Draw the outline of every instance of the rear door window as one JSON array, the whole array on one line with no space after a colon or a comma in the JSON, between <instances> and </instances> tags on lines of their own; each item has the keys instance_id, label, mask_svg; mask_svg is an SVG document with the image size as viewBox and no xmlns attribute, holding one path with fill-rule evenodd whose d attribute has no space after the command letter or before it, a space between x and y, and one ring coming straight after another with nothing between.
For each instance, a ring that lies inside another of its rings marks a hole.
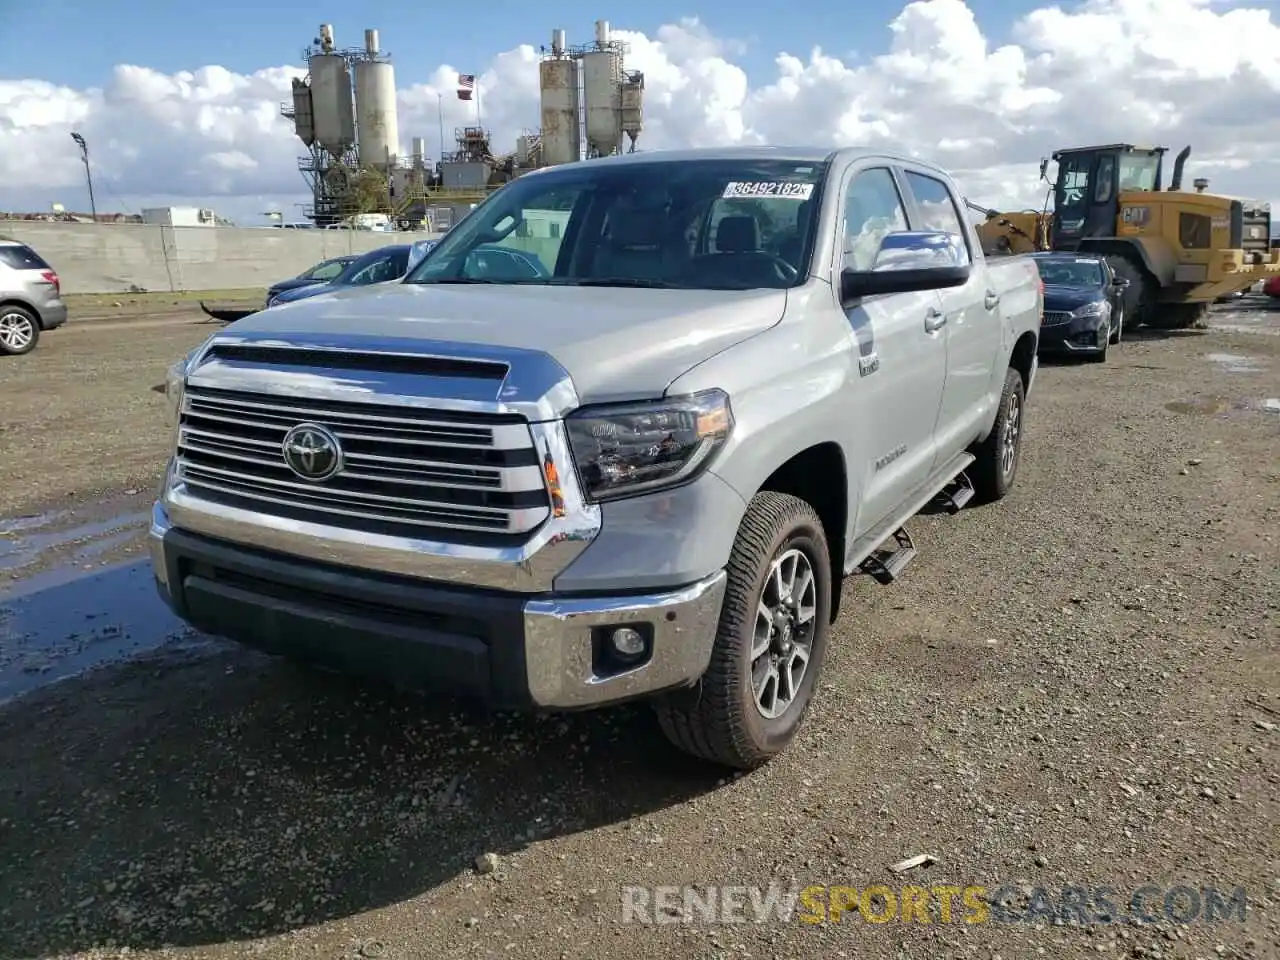
<instances>
[{"instance_id":1,"label":"rear door window","mask_svg":"<svg viewBox=\"0 0 1280 960\"><path fill-rule=\"evenodd\" d=\"M0 262L15 270L48 270L52 268L31 248L22 244L13 245L12 244L0 245Z\"/></svg>"}]
</instances>

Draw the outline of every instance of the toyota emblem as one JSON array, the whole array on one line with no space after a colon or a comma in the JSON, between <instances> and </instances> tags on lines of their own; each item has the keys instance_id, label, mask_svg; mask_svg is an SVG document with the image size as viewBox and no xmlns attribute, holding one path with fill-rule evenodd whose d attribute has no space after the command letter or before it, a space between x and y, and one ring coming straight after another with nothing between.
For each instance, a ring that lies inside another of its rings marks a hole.
<instances>
[{"instance_id":1,"label":"toyota emblem","mask_svg":"<svg viewBox=\"0 0 1280 960\"><path fill-rule=\"evenodd\" d=\"M313 423L301 423L289 430L282 441L282 451L285 463L294 474L303 479L315 482L326 480L338 473L343 467L343 452L338 438L326 427Z\"/></svg>"}]
</instances>

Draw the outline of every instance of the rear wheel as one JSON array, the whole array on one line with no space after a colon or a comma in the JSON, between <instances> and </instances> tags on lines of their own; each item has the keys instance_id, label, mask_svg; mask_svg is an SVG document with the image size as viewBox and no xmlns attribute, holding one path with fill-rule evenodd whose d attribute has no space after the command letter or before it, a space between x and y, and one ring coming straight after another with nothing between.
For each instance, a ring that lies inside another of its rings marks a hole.
<instances>
[{"instance_id":1,"label":"rear wheel","mask_svg":"<svg viewBox=\"0 0 1280 960\"><path fill-rule=\"evenodd\" d=\"M1017 471L1024 429L1024 410L1025 392L1021 374L1011 367L1007 372L994 425L989 435L973 452L976 458L971 470L971 479L980 502L988 503L1002 499L1012 487Z\"/></svg>"},{"instance_id":2,"label":"rear wheel","mask_svg":"<svg viewBox=\"0 0 1280 960\"><path fill-rule=\"evenodd\" d=\"M727 569L728 580L711 661L695 690L677 693L655 703L661 729L672 743L689 754L732 768L751 769L761 766L791 744L810 703L825 656L831 604L832 577L827 543L821 520L809 504L793 496L766 491L753 496L738 531Z\"/></svg>"},{"instance_id":3,"label":"rear wheel","mask_svg":"<svg viewBox=\"0 0 1280 960\"><path fill-rule=\"evenodd\" d=\"M0 354L19 355L28 353L35 348L39 338L40 330L39 324L35 316L25 308L15 305L0 306Z\"/></svg>"}]
</instances>

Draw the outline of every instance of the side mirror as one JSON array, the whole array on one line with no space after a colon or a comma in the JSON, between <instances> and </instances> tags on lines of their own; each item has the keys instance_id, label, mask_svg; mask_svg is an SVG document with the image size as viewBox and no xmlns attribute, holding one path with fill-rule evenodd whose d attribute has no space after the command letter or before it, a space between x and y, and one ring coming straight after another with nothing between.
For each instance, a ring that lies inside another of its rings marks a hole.
<instances>
[{"instance_id":1,"label":"side mirror","mask_svg":"<svg viewBox=\"0 0 1280 960\"><path fill-rule=\"evenodd\" d=\"M1040 163L1039 172L1039 176L1041 180L1045 180L1049 159L1047 158L1042 158Z\"/></svg>"},{"instance_id":2,"label":"side mirror","mask_svg":"<svg viewBox=\"0 0 1280 960\"><path fill-rule=\"evenodd\" d=\"M879 294L911 292L960 286L969 281L972 265L963 236L946 232L922 231L905 231L885 235L869 271L842 270L840 280L841 301L845 304L863 297Z\"/></svg>"},{"instance_id":3,"label":"side mirror","mask_svg":"<svg viewBox=\"0 0 1280 960\"><path fill-rule=\"evenodd\" d=\"M1130 285L1129 279L1122 277L1117 277L1113 279L1112 285L1116 290L1121 291L1127 289Z\"/></svg>"}]
</instances>

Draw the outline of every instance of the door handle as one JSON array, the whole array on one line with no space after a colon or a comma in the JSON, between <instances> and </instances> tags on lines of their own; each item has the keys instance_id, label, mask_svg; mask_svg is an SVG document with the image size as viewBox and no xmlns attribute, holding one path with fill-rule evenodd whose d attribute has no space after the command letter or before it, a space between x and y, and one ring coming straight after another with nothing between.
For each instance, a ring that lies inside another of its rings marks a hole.
<instances>
[{"instance_id":1,"label":"door handle","mask_svg":"<svg viewBox=\"0 0 1280 960\"><path fill-rule=\"evenodd\" d=\"M943 327L947 322L947 318L945 314L931 307L925 318L925 326L926 332L931 333L935 332Z\"/></svg>"},{"instance_id":2,"label":"door handle","mask_svg":"<svg viewBox=\"0 0 1280 960\"><path fill-rule=\"evenodd\" d=\"M987 291L984 301L985 308L988 310L994 310L998 305L1000 301L1000 296L993 291Z\"/></svg>"}]
</instances>

